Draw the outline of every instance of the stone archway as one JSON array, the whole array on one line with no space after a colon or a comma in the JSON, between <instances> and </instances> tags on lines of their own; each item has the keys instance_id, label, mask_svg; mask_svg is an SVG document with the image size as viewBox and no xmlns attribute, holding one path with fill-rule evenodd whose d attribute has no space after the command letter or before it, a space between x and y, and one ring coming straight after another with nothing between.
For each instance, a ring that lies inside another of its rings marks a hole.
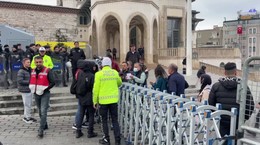
<instances>
[{"instance_id":1,"label":"stone archway","mask_svg":"<svg viewBox=\"0 0 260 145\"><path fill-rule=\"evenodd\" d=\"M129 44L133 44L132 43L136 45L136 49L137 49L142 46L144 47L144 55L145 53L144 59L146 60L147 56L148 58L146 51L148 49L146 49L149 45L148 46L149 41L147 35L148 37L147 31L149 30L148 27L147 23L144 18L140 15L136 14L138 15L133 16L129 23Z\"/></svg>"},{"instance_id":2,"label":"stone archway","mask_svg":"<svg viewBox=\"0 0 260 145\"><path fill-rule=\"evenodd\" d=\"M97 21L93 20L92 27L92 34L90 42L91 42L92 50L92 55L98 55L98 44L97 29L96 22Z\"/></svg>"},{"instance_id":3,"label":"stone archway","mask_svg":"<svg viewBox=\"0 0 260 145\"><path fill-rule=\"evenodd\" d=\"M158 63L158 51L159 47L158 34L158 26L156 18L153 23L153 61L154 63Z\"/></svg>"},{"instance_id":4,"label":"stone archway","mask_svg":"<svg viewBox=\"0 0 260 145\"><path fill-rule=\"evenodd\" d=\"M120 24L118 20L115 16L111 15L108 15L104 20L102 25L101 34L102 39L100 39L104 42L101 42L100 54L104 56L106 55L106 49L110 48L112 50L114 48L118 49L117 50L117 59L120 55Z\"/></svg>"}]
</instances>

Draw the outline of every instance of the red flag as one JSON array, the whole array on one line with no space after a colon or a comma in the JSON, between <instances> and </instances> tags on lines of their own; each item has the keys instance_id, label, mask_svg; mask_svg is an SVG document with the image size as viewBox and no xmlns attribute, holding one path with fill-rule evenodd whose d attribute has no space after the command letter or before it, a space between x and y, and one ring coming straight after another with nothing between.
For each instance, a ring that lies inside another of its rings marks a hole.
<instances>
[{"instance_id":1,"label":"red flag","mask_svg":"<svg viewBox=\"0 0 260 145\"><path fill-rule=\"evenodd\" d=\"M237 34L242 34L243 30L242 26L240 24L237 28Z\"/></svg>"}]
</instances>

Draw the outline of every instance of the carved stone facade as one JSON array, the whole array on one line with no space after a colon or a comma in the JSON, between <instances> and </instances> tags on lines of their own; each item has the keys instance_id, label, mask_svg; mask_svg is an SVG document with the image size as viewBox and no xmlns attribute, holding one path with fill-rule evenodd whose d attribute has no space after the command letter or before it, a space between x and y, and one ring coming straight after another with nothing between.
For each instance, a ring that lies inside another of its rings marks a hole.
<instances>
[{"instance_id":1,"label":"carved stone facade","mask_svg":"<svg viewBox=\"0 0 260 145\"><path fill-rule=\"evenodd\" d=\"M0 24L7 25L17 28L30 33L34 35L36 41L58 41L58 37L65 37L67 41L76 41L74 40L83 41L87 41L86 35L83 33L88 31L88 27L79 25L78 14L79 10L77 9L59 7L47 6L28 4L24 4L8 2L0 2Z\"/></svg>"}]
</instances>

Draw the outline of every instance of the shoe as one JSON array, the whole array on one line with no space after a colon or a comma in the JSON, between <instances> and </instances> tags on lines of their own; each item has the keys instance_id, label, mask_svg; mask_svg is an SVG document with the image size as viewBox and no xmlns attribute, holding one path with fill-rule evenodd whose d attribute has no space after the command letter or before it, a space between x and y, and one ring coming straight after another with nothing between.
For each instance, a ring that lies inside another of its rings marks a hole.
<instances>
[{"instance_id":1,"label":"shoe","mask_svg":"<svg viewBox=\"0 0 260 145\"><path fill-rule=\"evenodd\" d=\"M23 120L24 122L30 124L28 123L32 123L32 121L31 120L24 117Z\"/></svg>"},{"instance_id":2,"label":"shoe","mask_svg":"<svg viewBox=\"0 0 260 145\"><path fill-rule=\"evenodd\" d=\"M68 85L66 84L64 84L63 87L68 87Z\"/></svg>"},{"instance_id":3,"label":"shoe","mask_svg":"<svg viewBox=\"0 0 260 145\"><path fill-rule=\"evenodd\" d=\"M115 144L116 145L120 145L120 141L116 141Z\"/></svg>"},{"instance_id":4,"label":"shoe","mask_svg":"<svg viewBox=\"0 0 260 145\"><path fill-rule=\"evenodd\" d=\"M43 138L44 134L44 131L43 130L39 130L38 132L38 136L39 138Z\"/></svg>"},{"instance_id":5,"label":"shoe","mask_svg":"<svg viewBox=\"0 0 260 145\"><path fill-rule=\"evenodd\" d=\"M77 130L76 133L76 138L79 138L83 136L84 135L81 130Z\"/></svg>"},{"instance_id":6,"label":"shoe","mask_svg":"<svg viewBox=\"0 0 260 145\"><path fill-rule=\"evenodd\" d=\"M31 117L29 120L35 123L36 122L38 121L36 119Z\"/></svg>"},{"instance_id":7,"label":"shoe","mask_svg":"<svg viewBox=\"0 0 260 145\"><path fill-rule=\"evenodd\" d=\"M94 133L88 134L88 136L86 137L91 138L95 137L99 134L93 132Z\"/></svg>"},{"instance_id":8,"label":"shoe","mask_svg":"<svg viewBox=\"0 0 260 145\"><path fill-rule=\"evenodd\" d=\"M82 124L82 128L88 128L88 124L89 123L85 122Z\"/></svg>"},{"instance_id":9,"label":"shoe","mask_svg":"<svg viewBox=\"0 0 260 145\"><path fill-rule=\"evenodd\" d=\"M73 124L72 126L72 130L73 129L77 130L76 124Z\"/></svg>"},{"instance_id":10,"label":"shoe","mask_svg":"<svg viewBox=\"0 0 260 145\"><path fill-rule=\"evenodd\" d=\"M99 140L99 143L102 144L106 145L110 145L110 140L105 138L104 136L103 138Z\"/></svg>"},{"instance_id":11,"label":"shoe","mask_svg":"<svg viewBox=\"0 0 260 145\"><path fill-rule=\"evenodd\" d=\"M47 130L48 129L48 125L47 122L44 128L44 130Z\"/></svg>"}]
</instances>

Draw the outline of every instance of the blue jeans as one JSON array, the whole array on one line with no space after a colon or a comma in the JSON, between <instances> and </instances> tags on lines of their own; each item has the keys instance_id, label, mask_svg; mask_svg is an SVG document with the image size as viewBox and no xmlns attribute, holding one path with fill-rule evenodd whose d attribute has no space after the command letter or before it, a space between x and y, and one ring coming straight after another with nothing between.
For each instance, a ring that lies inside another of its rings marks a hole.
<instances>
[{"instance_id":1,"label":"blue jeans","mask_svg":"<svg viewBox=\"0 0 260 145\"><path fill-rule=\"evenodd\" d=\"M76 124L78 120L80 120L81 106L79 100L78 102L78 106L75 118L75 122ZM85 112L87 111L86 109Z\"/></svg>"},{"instance_id":2,"label":"blue jeans","mask_svg":"<svg viewBox=\"0 0 260 145\"><path fill-rule=\"evenodd\" d=\"M49 107L50 93L48 90L47 92L46 92L42 95L40 95L34 94L35 98L35 102L38 109L39 110L40 122L39 130L44 130L44 128L47 123L47 112Z\"/></svg>"}]
</instances>

